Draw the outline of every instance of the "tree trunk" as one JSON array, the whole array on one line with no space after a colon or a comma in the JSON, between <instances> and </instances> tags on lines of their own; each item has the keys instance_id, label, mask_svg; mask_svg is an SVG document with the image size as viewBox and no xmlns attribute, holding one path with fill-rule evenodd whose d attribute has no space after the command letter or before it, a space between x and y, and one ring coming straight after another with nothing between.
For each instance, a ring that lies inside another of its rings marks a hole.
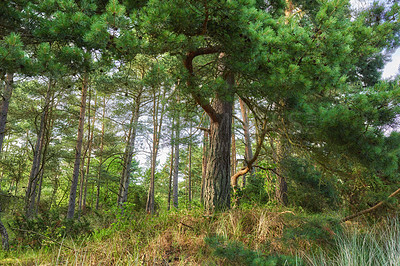
<instances>
[{"instance_id":1,"label":"tree trunk","mask_svg":"<svg viewBox=\"0 0 400 266\"><path fill-rule=\"evenodd\" d=\"M0 234L2 238L2 245L3 249L7 251L9 250L8 235L7 231L5 227L1 221L0 219Z\"/></svg>"},{"instance_id":2,"label":"tree trunk","mask_svg":"<svg viewBox=\"0 0 400 266\"><path fill-rule=\"evenodd\" d=\"M170 166L169 181L168 198L168 211L170 210L172 189L172 178L173 174L174 156L174 144L173 146L171 141L171 155Z\"/></svg>"},{"instance_id":3,"label":"tree trunk","mask_svg":"<svg viewBox=\"0 0 400 266\"><path fill-rule=\"evenodd\" d=\"M106 97L104 97L103 102L102 122L101 136L100 143L100 148L99 155L100 159L99 160L99 164L97 174L97 184L96 203L96 210L100 209L99 208L100 191L101 183L101 176L103 160L104 140L105 128L105 124L106 104Z\"/></svg>"},{"instance_id":4,"label":"tree trunk","mask_svg":"<svg viewBox=\"0 0 400 266\"><path fill-rule=\"evenodd\" d=\"M192 196L192 146L191 139L189 139L188 156L188 203L189 201L188 207L191 208ZM189 135L192 136L192 125L190 122L190 130Z\"/></svg>"},{"instance_id":5,"label":"tree trunk","mask_svg":"<svg viewBox=\"0 0 400 266\"><path fill-rule=\"evenodd\" d=\"M159 144L162 124L165 105L163 103L160 111L160 101L161 103L160 95L156 96L154 92L153 107L153 143L151 157L151 169L150 184L147 201L146 206L146 210L149 215L154 213L154 185L155 180L156 162ZM165 90L162 97L164 98L166 92ZM160 117L158 116L160 112Z\"/></svg>"},{"instance_id":6,"label":"tree trunk","mask_svg":"<svg viewBox=\"0 0 400 266\"><path fill-rule=\"evenodd\" d=\"M249 121L247 111L247 109L244 102L240 97L239 100L241 111L243 122L243 126L245 142L245 161L246 163L253 158L252 148L251 143L249 125ZM243 181L242 186L245 187L246 183L246 175L243 175ZM254 172L253 168L250 169L250 175Z\"/></svg>"},{"instance_id":7,"label":"tree trunk","mask_svg":"<svg viewBox=\"0 0 400 266\"><path fill-rule=\"evenodd\" d=\"M130 179L132 159L133 157L134 148L136 136L136 132L140 113L141 95L142 94L141 90L136 98L135 105L130 122L130 126L128 135L128 139L125 151L124 158L124 162L123 169L121 177L120 182L118 197L118 204L121 208L127 200L128 191Z\"/></svg>"},{"instance_id":8,"label":"tree trunk","mask_svg":"<svg viewBox=\"0 0 400 266\"><path fill-rule=\"evenodd\" d=\"M279 175L277 175L276 186L276 200L281 204L285 206L288 204L287 187L287 182L284 174L284 170L282 162L287 155L287 147L285 141L281 136L277 144L276 151L277 161L278 167L277 172L278 170Z\"/></svg>"},{"instance_id":9,"label":"tree trunk","mask_svg":"<svg viewBox=\"0 0 400 266\"><path fill-rule=\"evenodd\" d=\"M202 164L202 173L201 192L201 202L204 203L204 193L205 181L207 166L208 158L207 153L208 155L209 145L209 133L208 131L204 131L203 141L203 145Z\"/></svg>"},{"instance_id":10,"label":"tree trunk","mask_svg":"<svg viewBox=\"0 0 400 266\"><path fill-rule=\"evenodd\" d=\"M96 112L97 102L97 98L95 95L95 102L94 100L95 110L93 116L92 122L92 126L90 128L90 137L88 137L89 148L87 160L86 175L85 186L84 190L83 203L83 211L85 210L86 206L87 192L88 182L90 171L90 166L92 150L94 135L94 130L96 119Z\"/></svg>"},{"instance_id":11,"label":"tree trunk","mask_svg":"<svg viewBox=\"0 0 400 266\"><path fill-rule=\"evenodd\" d=\"M232 73L228 73L226 77L225 77L227 85L224 96L217 95L212 103L212 107L216 114L216 119L212 119L210 127L210 148L208 156L207 171L206 170L204 199L205 209L208 214L211 214L215 211L227 209L230 207L230 161L231 143L232 121L232 103L231 99L233 91L234 78Z\"/></svg>"},{"instance_id":12,"label":"tree trunk","mask_svg":"<svg viewBox=\"0 0 400 266\"><path fill-rule=\"evenodd\" d=\"M75 160L72 179L72 183L71 185L69 202L67 215L67 219L72 219L74 215L75 211L75 205L77 189L79 177L81 159L82 147L84 128L85 115L86 107L86 101L88 86L88 77L86 73L83 78L82 91L80 111L78 131L77 136L77 140L75 152Z\"/></svg>"},{"instance_id":13,"label":"tree trunk","mask_svg":"<svg viewBox=\"0 0 400 266\"><path fill-rule=\"evenodd\" d=\"M235 133L233 128L232 130L232 138L231 151L232 149L231 156L231 176L233 176L236 172L236 166L237 162L236 155L236 148ZM232 126L234 122L234 118L232 118Z\"/></svg>"},{"instance_id":14,"label":"tree trunk","mask_svg":"<svg viewBox=\"0 0 400 266\"><path fill-rule=\"evenodd\" d=\"M8 73L6 77L5 85L4 90L2 97L1 109L0 118L0 152L1 154L4 139L6 131L7 115L8 115L9 103L12 95L13 87L13 73Z\"/></svg>"},{"instance_id":15,"label":"tree trunk","mask_svg":"<svg viewBox=\"0 0 400 266\"><path fill-rule=\"evenodd\" d=\"M180 138L179 140L180 132L180 125L179 110L178 112L175 121L176 121L175 126L175 137L174 142L175 140L174 147L175 145L174 152L175 157L174 161L174 165L173 184L173 206L178 209L178 178L179 170L180 150L180 142L179 144Z\"/></svg>"},{"instance_id":16,"label":"tree trunk","mask_svg":"<svg viewBox=\"0 0 400 266\"><path fill-rule=\"evenodd\" d=\"M32 218L36 209L35 206L35 202L37 190L37 185L40 178L41 180L41 175L42 153L45 141L48 114L49 112L49 107L51 100L51 96L52 82L50 79L45 99L45 105L42 112L39 130L37 134L37 139L35 147L32 165L30 173L29 180L26 193L26 199L25 212L27 219Z\"/></svg>"}]
</instances>

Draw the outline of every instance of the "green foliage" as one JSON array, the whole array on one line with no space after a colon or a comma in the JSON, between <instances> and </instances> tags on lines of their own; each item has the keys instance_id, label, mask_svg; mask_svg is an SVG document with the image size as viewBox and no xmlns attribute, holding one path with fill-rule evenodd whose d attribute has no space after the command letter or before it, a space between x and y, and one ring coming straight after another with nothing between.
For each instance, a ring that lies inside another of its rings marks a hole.
<instances>
[{"instance_id":1,"label":"green foliage","mask_svg":"<svg viewBox=\"0 0 400 266\"><path fill-rule=\"evenodd\" d=\"M269 265L273 266L294 265L303 265L303 264L300 258L296 257L280 255L272 255L266 256L265 254L246 248L242 243L235 241L230 241L220 236L214 236L205 238L205 242L214 250L213 254L218 257L225 258L230 265Z\"/></svg>"},{"instance_id":2,"label":"green foliage","mask_svg":"<svg viewBox=\"0 0 400 266\"><path fill-rule=\"evenodd\" d=\"M334 244L334 238L336 234L342 231L342 227L340 225L340 221L336 218L331 217L323 215L299 215L289 218L294 221L294 226L290 226L285 228L283 238L289 243L296 245L301 245L302 241L306 241L310 243L318 243L318 245L323 245L328 246Z\"/></svg>"},{"instance_id":3,"label":"green foliage","mask_svg":"<svg viewBox=\"0 0 400 266\"><path fill-rule=\"evenodd\" d=\"M40 248L43 246L47 246L52 245L60 241L66 237L70 237L74 239L78 239L84 236L92 233L92 229L87 219L83 217L79 220L63 219L58 211L52 211L48 212L45 212L39 215L34 219L27 219L24 216L17 214L10 223L10 228L16 237L11 244L11 246L18 246L24 248L29 246L34 249Z\"/></svg>"},{"instance_id":4,"label":"green foliage","mask_svg":"<svg viewBox=\"0 0 400 266\"><path fill-rule=\"evenodd\" d=\"M287 178L288 184L289 201L295 206L300 206L304 209L311 212L322 212L326 210L337 210L339 202L339 196L334 181L334 177L329 179L325 177L307 161L303 159L294 157L287 157L281 162L284 169L284 174Z\"/></svg>"}]
</instances>

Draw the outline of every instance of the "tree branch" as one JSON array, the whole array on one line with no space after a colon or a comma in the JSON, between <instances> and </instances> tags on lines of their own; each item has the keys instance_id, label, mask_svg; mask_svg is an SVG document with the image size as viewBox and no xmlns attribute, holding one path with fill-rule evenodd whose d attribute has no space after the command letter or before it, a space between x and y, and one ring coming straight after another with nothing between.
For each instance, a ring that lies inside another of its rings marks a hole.
<instances>
[{"instance_id":1,"label":"tree branch","mask_svg":"<svg viewBox=\"0 0 400 266\"><path fill-rule=\"evenodd\" d=\"M212 54L220 52L220 47L204 47L198 49L194 51L188 52L185 57L183 62L185 67L188 71L190 76L188 82L189 89L190 87L192 96L197 104L201 106L202 108L208 115L213 122L218 122L219 120L218 116L216 112L211 105L209 101L203 98L199 92L199 91L195 90L191 81L192 77L194 76L193 69L193 59L196 57L201 55Z\"/></svg>"},{"instance_id":2,"label":"tree branch","mask_svg":"<svg viewBox=\"0 0 400 266\"><path fill-rule=\"evenodd\" d=\"M364 214L371 212L381 206L385 203L385 201L381 201L372 207L359 212L352 215L346 217L341 220L342 223L355 218ZM400 188L398 189L390 195L389 195L387 199L391 198L400 193Z\"/></svg>"}]
</instances>

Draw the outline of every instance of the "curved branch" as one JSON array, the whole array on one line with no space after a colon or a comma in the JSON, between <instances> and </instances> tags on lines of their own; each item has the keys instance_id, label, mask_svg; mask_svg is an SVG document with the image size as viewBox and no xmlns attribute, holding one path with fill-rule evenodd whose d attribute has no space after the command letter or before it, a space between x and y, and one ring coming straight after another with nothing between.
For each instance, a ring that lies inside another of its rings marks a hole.
<instances>
[{"instance_id":1,"label":"curved branch","mask_svg":"<svg viewBox=\"0 0 400 266\"><path fill-rule=\"evenodd\" d=\"M191 81L192 77L194 76L193 69L193 59L198 56L203 55L210 54L214 54L220 52L220 47L204 47L187 53L185 59L184 57L183 63L185 67L188 71L190 76L188 82L188 86L191 90L191 94L197 104L201 106L202 108L208 115L213 122L217 122L219 121L218 116L216 112L208 100L203 98L200 93L199 91L195 90Z\"/></svg>"},{"instance_id":2,"label":"curved branch","mask_svg":"<svg viewBox=\"0 0 400 266\"><path fill-rule=\"evenodd\" d=\"M350 220L367 213L371 212L381 206L385 203L385 201L381 201L372 207L359 212L352 215L346 217L341 220L342 223L346 221ZM389 195L387 199L391 198L400 193L400 188L398 189L390 195Z\"/></svg>"}]
</instances>

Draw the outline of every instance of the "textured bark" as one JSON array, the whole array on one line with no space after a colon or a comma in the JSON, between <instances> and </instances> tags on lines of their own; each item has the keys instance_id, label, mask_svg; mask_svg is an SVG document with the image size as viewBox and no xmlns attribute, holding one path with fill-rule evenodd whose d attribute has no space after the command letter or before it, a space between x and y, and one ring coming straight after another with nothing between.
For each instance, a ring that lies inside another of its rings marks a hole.
<instances>
[{"instance_id":1,"label":"textured bark","mask_svg":"<svg viewBox=\"0 0 400 266\"><path fill-rule=\"evenodd\" d=\"M232 102L230 99L229 94L233 92L233 87L234 81L233 74L229 73L225 78L227 85L225 92L225 95L217 95L214 99L212 106L217 115L217 120L212 119L210 127L210 146L205 180L204 201L205 209L208 214L211 214L215 211L222 210L230 208L230 161L231 143L232 121Z\"/></svg>"},{"instance_id":2,"label":"textured bark","mask_svg":"<svg viewBox=\"0 0 400 266\"><path fill-rule=\"evenodd\" d=\"M249 125L249 121L246 106L244 102L240 97L239 100L241 111L243 122L243 126L245 142L245 161L246 163L252 159L253 157L250 134ZM245 187L246 183L246 177L247 176L243 175L243 187ZM250 169L250 174L254 173L253 172L253 168Z\"/></svg>"},{"instance_id":3,"label":"textured bark","mask_svg":"<svg viewBox=\"0 0 400 266\"><path fill-rule=\"evenodd\" d=\"M45 99L45 104L41 115L40 126L37 134L37 138L34 151L33 160L26 192L26 198L25 213L27 218L32 218L36 209L35 204L36 196L38 192L37 189L37 185L40 179L40 184L41 182L43 172L41 168L43 148L45 143L46 129L48 122L47 120L49 111L49 107L51 100L51 96L52 82L50 79Z\"/></svg>"},{"instance_id":4,"label":"textured bark","mask_svg":"<svg viewBox=\"0 0 400 266\"><path fill-rule=\"evenodd\" d=\"M0 219L0 234L2 238L2 246L4 250L8 251L9 249L8 235L7 231L5 227L1 221Z\"/></svg>"},{"instance_id":5,"label":"textured bark","mask_svg":"<svg viewBox=\"0 0 400 266\"><path fill-rule=\"evenodd\" d=\"M81 102L80 111L79 122L75 152L75 160L74 164L72 180L70 192L69 202L67 215L67 219L72 219L74 215L75 211L76 196L78 184L80 168L81 161L82 147L84 128L85 115L86 107L86 100L88 88L88 78L86 74L83 79L82 90Z\"/></svg>"},{"instance_id":6,"label":"textured bark","mask_svg":"<svg viewBox=\"0 0 400 266\"><path fill-rule=\"evenodd\" d=\"M131 167L133 155L136 136L136 131L139 119L140 112L141 96L142 92L140 91L135 101L135 105L134 109L132 113L132 117L130 122L130 126L128 135L128 139L124 155L124 162L123 169L121 177L120 182L118 197L118 204L122 207L127 200L128 190L130 178L131 171Z\"/></svg>"},{"instance_id":7,"label":"textured bark","mask_svg":"<svg viewBox=\"0 0 400 266\"><path fill-rule=\"evenodd\" d=\"M12 73L8 73L6 77L5 85L4 90L2 96L1 108L0 119L0 153L2 152L2 148L5 135L6 131L7 115L8 115L9 103L12 95L13 87L13 75Z\"/></svg>"}]
</instances>

